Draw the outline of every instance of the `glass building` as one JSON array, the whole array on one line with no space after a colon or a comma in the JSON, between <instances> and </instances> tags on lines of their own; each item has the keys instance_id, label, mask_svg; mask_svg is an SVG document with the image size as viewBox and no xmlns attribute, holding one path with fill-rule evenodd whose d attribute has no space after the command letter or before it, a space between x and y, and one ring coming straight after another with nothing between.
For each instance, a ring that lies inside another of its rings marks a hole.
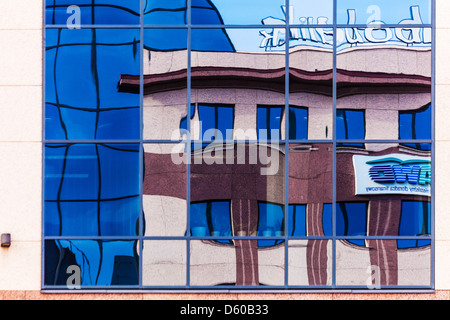
<instances>
[{"instance_id":1,"label":"glass building","mask_svg":"<svg viewBox=\"0 0 450 320\"><path fill-rule=\"evenodd\" d=\"M41 291L61 292L67 289L150 292L242 291L271 292L330 292L344 290L355 292L434 292L436 285L436 262L445 259L436 253L436 208L445 206L436 197L436 94L436 74L436 5L434 0L318 0L314 2L303 0L43 0L42 83L42 136L38 146L42 154L41 181L41 220L30 223L42 233L38 241L40 257L39 283ZM6 255L0 252L0 266ZM443 128L440 139L447 141Z\"/></svg>"}]
</instances>

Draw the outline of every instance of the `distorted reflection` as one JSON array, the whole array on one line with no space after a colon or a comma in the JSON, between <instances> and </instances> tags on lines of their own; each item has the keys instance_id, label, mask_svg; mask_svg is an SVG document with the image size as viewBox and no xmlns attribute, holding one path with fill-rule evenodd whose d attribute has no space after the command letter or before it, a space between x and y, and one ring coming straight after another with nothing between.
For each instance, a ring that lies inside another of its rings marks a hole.
<instances>
[{"instance_id":1,"label":"distorted reflection","mask_svg":"<svg viewBox=\"0 0 450 320\"><path fill-rule=\"evenodd\" d=\"M397 39L367 42L353 41L346 40L338 44L337 63L337 110L336 114L337 132L337 138L342 146L364 147L360 144L353 144L349 141L344 143L342 140L386 139L391 140L431 140L431 43L424 37L430 29L409 29L410 36L417 31L421 35L421 39L418 43ZM338 29L338 33L353 32L360 32L352 29ZM411 148L422 148L427 145L408 143ZM368 32L374 30L364 29Z\"/></svg>"},{"instance_id":2,"label":"distorted reflection","mask_svg":"<svg viewBox=\"0 0 450 320\"><path fill-rule=\"evenodd\" d=\"M47 29L46 33L45 108L45 138L58 140L131 139L138 139L140 135L139 130L140 117L139 98L139 86L131 91L117 90L117 83L123 74L130 75L139 75L140 63L138 50L139 46L139 30L129 29L81 29L77 30L63 29Z\"/></svg>"},{"instance_id":3,"label":"distorted reflection","mask_svg":"<svg viewBox=\"0 0 450 320\"><path fill-rule=\"evenodd\" d=\"M55 285L79 285L80 287L103 286L137 286L139 283L139 260L137 246L137 241L79 240L45 240L45 284L50 286ZM75 279L73 275L80 277Z\"/></svg>"},{"instance_id":4,"label":"distorted reflection","mask_svg":"<svg viewBox=\"0 0 450 320\"><path fill-rule=\"evenodd\" d=\"M139 163L139 144L71 144L55 145L47 144L45 150L46 154L45 159L45 192L44 196L45 210L45 236L132 236L138 234L139 209L139 174L134 169Z\"/></svg>"},{"instance_id":5,"label":"distorted reflection","mask_svg":"<svg viewBox=\"0 0 450 320\"><path fill-rule=\"evenodd\" d=\"M380 285L429 285L430 264L425 259L430 255L431 215L430 205L431 197L431 154L429 145L423 148L413 148L399 144L387 144L365 143L365 151L352 148L343 148L338 151L336 160L337 174L336 232L338 236L345 237L349 236L356 237L338 241L338 251L342 253L338 263L339 284L345 285L364 285L362 275L363 271L369 266L376 267L380 276ZM374 240L359 238L361 236L385 236L418 237L422 238L395 240L378 239ZM344 271L347 265L355 260L359 261L352 272ZM354 271L361 276L351 278Z\"/></svg>"}]
</instances>

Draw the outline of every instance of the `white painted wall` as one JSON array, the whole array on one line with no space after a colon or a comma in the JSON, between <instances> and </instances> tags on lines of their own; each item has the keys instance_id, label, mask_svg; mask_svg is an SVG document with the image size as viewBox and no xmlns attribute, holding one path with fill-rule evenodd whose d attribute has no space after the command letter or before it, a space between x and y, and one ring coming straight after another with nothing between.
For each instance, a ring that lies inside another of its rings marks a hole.
<instances>
[{"instance_id":1,"label":"white painted wall","mask_svg":"<svg viewBox=\"0 0 450 320\"><path fill-rule=\"evenodd\" d=\"M0 233L11 233L12 243L11 248L0 248L0 290L40 290L41 280L41 183L42 99L42 1L32 0L0 1L0 4L0 133Z\"/></svg>"},{"instance_id":2,"label":"white painted wall","mask_svg":"<svg viewBox=\"0 0 450 320\"><path fill-rule=\"evenodd\" d=\"M436 99L435 103L436 107L436 128L435 181L435 251L435 277L436 289L450 289L450 268L449 264L450 260L450 215L449 211L450 205L449 189L450 185L449 181L450 171L450 131L449 127L450 111L450 61L449 57L450 47L450 26L448 23L448 16L450 12L450 2L445 0L436 0L436 85L435 89Z\"/></svg>"}]
</instances>

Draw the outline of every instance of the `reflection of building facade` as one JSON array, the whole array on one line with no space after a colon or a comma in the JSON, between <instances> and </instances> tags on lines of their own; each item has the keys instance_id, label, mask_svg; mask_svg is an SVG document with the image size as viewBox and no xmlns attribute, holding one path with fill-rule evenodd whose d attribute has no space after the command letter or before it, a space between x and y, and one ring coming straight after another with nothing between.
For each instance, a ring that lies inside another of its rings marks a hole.
<instances>
[{"instance_id":1,"label":"reflection of building facade","mask_svg":"<svg viewBox=\"0 0 450 320\"><path fill-rule=\"evenodd\" d=\"M281 148L271 150L278 153L278 170L274 176L260 176L259 165L249 165L250 144L246 145L247 159L239 164L224 164L230 147L236 159L238 144L228 144L224 152L222 144L193 150L190 171L190 223L192 237L221 237L208 240L191 240L191 284L204 286L221 284L252 285L282 285L284 281L285 234L288 238L289 285L312 285L326 286L332 283L332 246L336 246L336 280L338 285L366 285L368 269L378 273L373 282L385 286L419 286L430 282L430 240L375 239L381 237L429 235L430 196L386 194L374 195L356 195L353 155L377 156L395 154L430 157L430 145L415 143L366 143L352 140L398 140L430 139L431 129L423 128L423 122L430 118L431 88L431 51L427 48L384 47L346 49L337 55L337 77L336 122L333 121L332 69L332 54L328 49L292 48L289 57L289 130L286 130L285 95L285 55L278 53L225 52L193 52L191 75L192 86L190 119L192 139L261 140L260 130L278 130L279 134L271 139L282 140ZM187 68L182 64L173 63L187 56L184 51L172 52L147 52L149 63L145 68L144 85L144 133L151 139L180 139L187 124L186 105ZM166 144L163 148L147 147L145 164L149 169L144 181L144 209L147 221L160 221L160 225L151 227L157 236L171 235L172 230L163 229L168 225L184 231L187 225L185 216L178 210L186 206L186 165L170 162L174 147ZM336 217L333 223L333 143L301 143L297 140L332 140L333 122L337 127L336 167ZM285 211L285 135L295 142L289 144L288 207ZM132 92L139 83L138 78L122 77L121 86ZM214 216L224 216L230 221L213 223ZM258 240L225 238L259 236ZM333 243L333 224L339 238ZM415 123L415 117L421 122L422 129ZM212 278L204 278L203 274L213 274ZM214 130L212 135L207 135L208 128ZM410 229L404 225L417 224Z\"/></svg>"}]
</instances>

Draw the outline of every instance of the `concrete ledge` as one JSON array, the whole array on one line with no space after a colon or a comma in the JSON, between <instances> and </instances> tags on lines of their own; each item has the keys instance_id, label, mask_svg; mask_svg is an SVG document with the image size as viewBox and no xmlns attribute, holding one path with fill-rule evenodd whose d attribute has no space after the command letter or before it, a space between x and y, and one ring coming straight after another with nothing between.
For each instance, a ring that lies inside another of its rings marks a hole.
<instances>
[{"instance_id":1,"label":"concrete ledge","mask_svg":"<svg viewBox=\"0 0 450 320\"><path fill-rule=\"evenodd\" d=\"M440 290L433 293L228 293L224 294L220 293L194 293L190 294L184 293L89 293L47 293L39 291L14 291L0 291L0 300L450 300L450 291L444 290Z\"/></svg>"}]
</instances>

